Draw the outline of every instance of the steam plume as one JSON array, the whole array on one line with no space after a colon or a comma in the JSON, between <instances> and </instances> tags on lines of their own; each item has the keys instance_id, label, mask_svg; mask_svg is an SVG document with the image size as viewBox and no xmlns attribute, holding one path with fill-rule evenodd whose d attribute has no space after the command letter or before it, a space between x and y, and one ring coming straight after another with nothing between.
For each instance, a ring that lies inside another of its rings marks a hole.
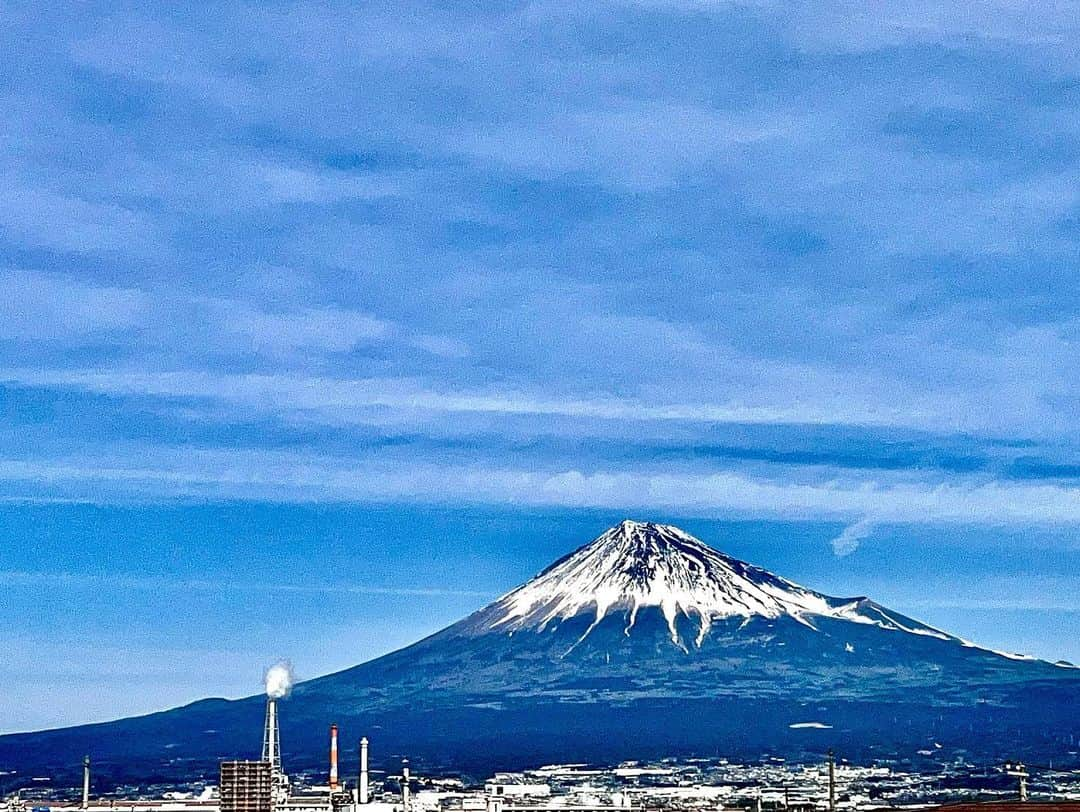
<instances>
[{"instance_id":1,"label":"steam plume","mask_svg":"<svg viewBox=\"0 0 1080 812\"><path fill-rule=\"evenodd\" d=\"M287 660L280 660L267 670L264 679L265 690L268 697L275 699L279 699L288 695L292 688L294 681L294 675L291 663Z\"/></svg>"}]
</instances>

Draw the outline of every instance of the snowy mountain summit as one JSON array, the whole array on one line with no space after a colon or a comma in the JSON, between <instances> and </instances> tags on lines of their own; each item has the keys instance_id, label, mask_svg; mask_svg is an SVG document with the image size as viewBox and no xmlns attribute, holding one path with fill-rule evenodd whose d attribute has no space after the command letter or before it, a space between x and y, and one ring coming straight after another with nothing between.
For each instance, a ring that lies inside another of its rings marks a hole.
<instances>
[{"instance_id":1,"label":"snowy mountain summit","mask_svg":"<svg viewBox=\"0 0 1080 812\"><path fill-rule=\"evenodd\" d=\"M815 619L825 617L961 642L945 633L891 612L865 598L834 598L806 588L717 551L675 526L625 520L486 607L472 623L474 631L544 631L550 624L587 614L594 618L582 636L583 640L606 618L620 612L625 618L625 635L630 636L642 609L655 608L663 614L673 643L680 648L700 647L716 620L789 617L814 630ZM678 625L680 615L691 620L697 629L693 640L684 640Z\"/></svg>"}]
</instances>

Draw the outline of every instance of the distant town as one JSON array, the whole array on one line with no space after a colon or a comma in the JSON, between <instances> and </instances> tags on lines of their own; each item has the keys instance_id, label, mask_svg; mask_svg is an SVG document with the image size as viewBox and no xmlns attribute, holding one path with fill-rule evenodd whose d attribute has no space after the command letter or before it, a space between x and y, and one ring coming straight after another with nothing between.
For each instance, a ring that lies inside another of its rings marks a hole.
<instances>
[{"instance_id":1,"label":"distant town","mask_svg":"<svg viewBox=\"0 0 1080 812\"><path fill-rule=\"evenodd\" d=\"M898 763L849 764L841 756L828 751L819 763L794 764L772 756L755 763L735 763L723 758L690 758L624 762L616 765L552 764L518 772L499 772L482 781L417 773L405 758L397 771L371 770L368 738L359 740L359 761L347 768L338 759L340 733L336 724L328 728L326 769L289 774L280 750L278 701L290 686L275 682L273 669L266 680L268 692L261 759L221 761L218 781L115 786L106 792L95 791L92 757L84 759L81 786L55 786L47 775L19 781L12 773L0 771L0 787L19 785L0 800L2 812L392 812L605 812L612 810L783 812L854 812L885 809L920 809L951 804L962 812L975 803L1001 812L1021 803L1032 812L1080 808L1080 771L1014 763L983 765L941 758L934 750L921 751L918 769Z\"/></svg>"}]
</instances>

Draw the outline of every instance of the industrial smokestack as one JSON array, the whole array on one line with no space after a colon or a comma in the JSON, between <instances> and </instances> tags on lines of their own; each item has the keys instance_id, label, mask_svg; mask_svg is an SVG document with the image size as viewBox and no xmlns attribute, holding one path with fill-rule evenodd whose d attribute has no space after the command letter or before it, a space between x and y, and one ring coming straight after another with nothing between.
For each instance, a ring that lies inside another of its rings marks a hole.
<instances>
[{"instance_id":1,"label":"industrial smokestack","mask_svg":"<svg viewBox=\"0 0 1080 812\"><path fill-rule=\"evenodd\" d=\"M358 803L365 804L369 803L369 783L368 760L368 739L364 736L360 741L360 768L358 786Z\"/></svg>"},{"instance_id":2,"label":"industrial smokestack","mask_svg":"<svg viewBox=\"0 0 1080 812\"><path fill-rule=\"evenodd\" d=\"M283 773L281 759L281 749L277 702L290 693L294 680L292 666L288 661L282 660L270 667L264 675L264 687L268 698L267 702L263 741L262 760L270 763L271 775L271 786L275 804L284 800L286 793L286 779Z\"/></svg>"},{"instance_id":3,"label":"industrial smokestack","mask_svg":"<svg viewBox=\"0 0 1080 812\"><path fill-rule=\"evenodd\" d=\"M271 773L275 776L281 772L280 745L280 736L277 711L277 699L272 696L267 700L262 753L262 760L271 764Z\"/></svg>"},{"instance_id":4,"label":"industrial smokestack","mask_svg":"<svg viewBox=\"0 0 1080 812\"><path fill-rule=\"evenodd\" d=\"M403 812L409 812L410 798L410 791L409 786L410 776L409 763L407 758L402 761L403 766L402 773L402 808Z\"/></svg>"},{"instance_id":5,"label":"industrial smokestack","mask_svg":"<svg viewBox=\"0 0 1080 812\"><path fill-rule=\"evenodd\" d=\"M338 758L338 728L336 724L330 725L330 755L329 786L332 791L337 791L339 787Z\"/></svg>"},{"instance_id":6,"label":"industrial smokestack","mask_svg":"<svg viewBox=\"0 0 1080 812\"><path fill-rule=\"evenodd\" d=\"M84 810L88 809L89 805L90 781L90 757L86 754L83 761L83 781L81 807Z\"/></svg>"}]
</instances>

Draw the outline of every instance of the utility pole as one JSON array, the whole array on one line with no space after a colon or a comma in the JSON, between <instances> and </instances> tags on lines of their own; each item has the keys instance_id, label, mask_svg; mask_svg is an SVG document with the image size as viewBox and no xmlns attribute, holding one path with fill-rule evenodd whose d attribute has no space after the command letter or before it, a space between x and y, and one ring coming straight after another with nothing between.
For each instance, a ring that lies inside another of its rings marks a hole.
<instances>
[{"instance_id":1,"label":"utility pole","mask_svg":"<svg viewBox=\"0 0 1080 812\"><path fill-rule=\"evenodd\" d=\"M835 756L834 752L831 748L828 752L828 774L829 812L836 812L836 796L835 773Z\"/></svg>"},{"instance_id":2,"label":"utility pole","mask_svg":"<svg viewBox=\"0 0 1080 812\"><path fill-rule=\"evenodd\" d=\"M1007 775L1018 779L1018 797L1020 802L1028 802L1028 783L1029 774L1024 764L1020 762L1015 763L1007 763L1005 766L1005 771Z\"/></svg>"}]
</instances>

